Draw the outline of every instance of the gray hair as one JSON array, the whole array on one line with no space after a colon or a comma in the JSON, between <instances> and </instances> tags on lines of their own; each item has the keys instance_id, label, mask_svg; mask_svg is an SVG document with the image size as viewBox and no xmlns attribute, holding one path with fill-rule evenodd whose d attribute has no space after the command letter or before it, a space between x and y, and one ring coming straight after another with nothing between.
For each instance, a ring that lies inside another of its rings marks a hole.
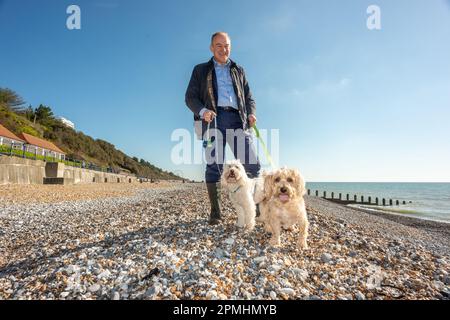
<instances>
[{"instance_id":1,"label":"gray hair","mask_svg":"<svg viewBox=\"0 0 450 320\"><path fill-rule=\"evenodd\" d=\"M226 36L231 42L231 39L229 35L228 34L228 33L222 31L216 32L211 36L211 46L213 43L214 38L218 35L222 35Z\"/></svg>"}]
</instances>

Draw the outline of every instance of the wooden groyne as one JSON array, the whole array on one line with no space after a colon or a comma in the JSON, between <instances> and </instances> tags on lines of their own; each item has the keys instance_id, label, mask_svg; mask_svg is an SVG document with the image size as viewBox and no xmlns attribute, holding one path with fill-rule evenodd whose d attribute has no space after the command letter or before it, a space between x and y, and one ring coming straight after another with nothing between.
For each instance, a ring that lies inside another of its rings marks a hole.
<instances>
[{"instance_id":1,"label":"wooden groyne","mask_svg":"<svg viewBox=\"0 0 450 320\"><path fill-rule=\"evenodd\" d=\"M321 198L337 203L345 205L350 204L374 205L390 206L403 204L404 205L408 202L404 200L402 201L377 197L373 198L371 196L365 197L364 195L358 196L354 194L352 198L348 192L345 196L345 200L342 196L342 193L338 193L335 198L335 193L331 191L331 197L327 197L327 191L323 191ZM319 190L315 190L314 196L319 197ZM307 194L311 196L311 189L307 189ZM411 203L410 201L407 203Z\"/></svg>"}]
</instances>

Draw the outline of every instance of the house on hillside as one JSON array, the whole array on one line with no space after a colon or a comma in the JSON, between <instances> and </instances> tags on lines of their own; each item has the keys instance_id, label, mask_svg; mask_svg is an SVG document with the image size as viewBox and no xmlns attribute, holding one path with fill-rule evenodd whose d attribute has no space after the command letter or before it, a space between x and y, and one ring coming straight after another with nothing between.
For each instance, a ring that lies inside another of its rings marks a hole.
<instances>
[{"instance_id":1,"label":"house on hillside","mask_svg":"<svg viewBox=\"0 0 450 320\"><path fill-rule=\"evenodd\" d=\"M6 128L0 124L0 146L4 145L10 147L11 145L15 149L22 149L25 142L25 141L17 136Z\"/></svg>"},{"instance_id":2,"label":"house on hillside","mask_svg":"<svg viewBox=\"0 0 450 320\"><path fill-rule=\"evenodd\" d=\"M26 147L26 151L32 153L61 160L65 160L65 153L55 145L53 143L36 137L25 133L22 133L18 136L25 141Z\"/></svg>"}]
</instances>

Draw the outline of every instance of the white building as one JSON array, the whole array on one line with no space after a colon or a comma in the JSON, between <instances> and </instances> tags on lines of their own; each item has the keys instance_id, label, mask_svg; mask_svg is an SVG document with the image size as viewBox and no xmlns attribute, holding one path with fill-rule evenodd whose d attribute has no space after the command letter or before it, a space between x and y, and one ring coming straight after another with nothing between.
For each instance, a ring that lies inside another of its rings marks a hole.
<instances>
[{"instance_id":1,"label":"white building","mask_svg":"<svg viewBox=\"0 0 450 320\"><path fill-rule=\"evenodd\" d=\"M73 128L71 129L75 129L75 126L73 122L63 117L58 117L59 120L68 127Z\"/></svg>"}]
</instances>

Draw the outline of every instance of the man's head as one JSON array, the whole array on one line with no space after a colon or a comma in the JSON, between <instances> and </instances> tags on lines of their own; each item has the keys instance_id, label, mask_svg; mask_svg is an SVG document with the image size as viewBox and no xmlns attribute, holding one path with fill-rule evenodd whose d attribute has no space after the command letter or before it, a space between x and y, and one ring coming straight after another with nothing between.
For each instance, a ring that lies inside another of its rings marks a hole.
<instances>
[{"instance_id":1,"label":"man's head","mask_svg":"<svg viewBox=\"0 0 450 320\"><path fill-rule=\"evenodd\" d=\"M231 51L231 41L229 35L225 32L217 32L212 35L210 49L213 54L216 61L222 64L224 64L228 61Z\"/></svg>"}]
</instances>

